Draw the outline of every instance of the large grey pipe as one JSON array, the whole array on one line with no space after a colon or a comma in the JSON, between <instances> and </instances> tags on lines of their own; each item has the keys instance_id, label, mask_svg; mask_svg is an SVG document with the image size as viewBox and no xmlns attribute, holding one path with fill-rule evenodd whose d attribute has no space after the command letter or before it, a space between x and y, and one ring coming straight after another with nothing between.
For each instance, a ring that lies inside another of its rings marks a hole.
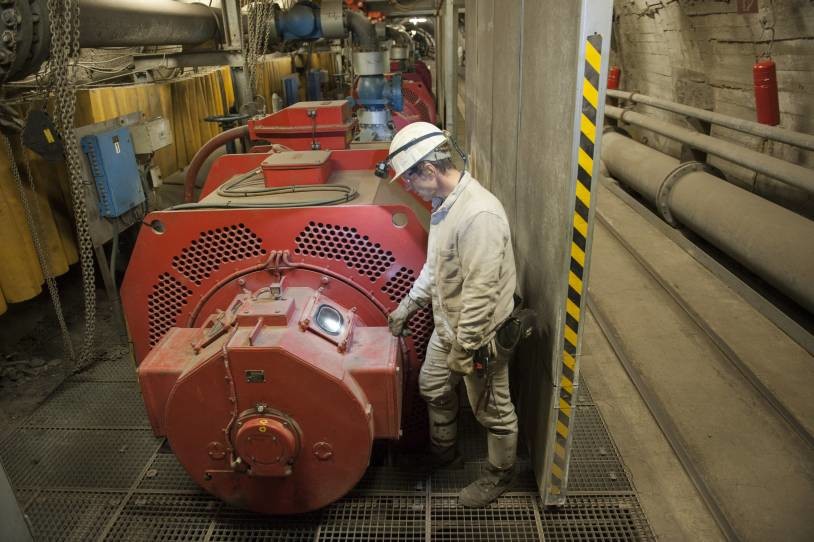
<instances>
[{"instance_id":1,"label":"large grey pipe","mask_svg":"<svg viewBox=\"0 0 814 542\"><path fill-rule=\"evenodd\" d=\"M673 218L740 263L810 312L814 314L814 257L809 247L814 236L814 222L704 171L698 170L683 174L672 183L666 198L662 198ZM637 191L654 205L658 205L660 190L664 194L663 184L680 165L680 161L617 133L605 133L603 137L601 157L612 176Z\"/></svg>"},{"instance_id":2,"label":"large grey pipe","mask_svg":"<svg viewBox=\"0 0 814 542\"><path fill-rule=\"evenodd\" d=\"M220 11L198 3L189 4L171 0L80 0L80 46L89 48L102 47L157 45L196 45L215 39L220 40Z\"/></svg>"},{"instance_id":3,"label":"large grey pipe","mask_svg":"<svg viewBox=\"0 0 814 542\"><path fill-rule=\"evenodd\" d=\"M809 150L814 150L814 135L797 132L775 126L771 126L677 103L637 93L618 90L608 89L607 96L639 103L678 114L699 119L709 123L722 126L751 135L785 143Z\"/></svg>"},{"instance_id":4,"label":"large grey pipe","mask_svg":"<svg viewBox=\"0 0 814 542\"><path fill-rule=\"evenodd\" d=\"M814 171L731 143L635 112L608 105L604 108L606 116L646 129L734 163L801 189L810 194L814 194Z\"/></svg>"},{"instance_id":5,"label":"large grey pipe","mask_svg":"<svg viewBox=\"0 0 814 542\"><path fill-rule=\"evenodd\" d=\"M355 11L347 11L346 16L347 24L355 43L360 47L361 51L370 52L379 50L379 43L374 24L364 15Z\"/></svg>"}]
</instances>

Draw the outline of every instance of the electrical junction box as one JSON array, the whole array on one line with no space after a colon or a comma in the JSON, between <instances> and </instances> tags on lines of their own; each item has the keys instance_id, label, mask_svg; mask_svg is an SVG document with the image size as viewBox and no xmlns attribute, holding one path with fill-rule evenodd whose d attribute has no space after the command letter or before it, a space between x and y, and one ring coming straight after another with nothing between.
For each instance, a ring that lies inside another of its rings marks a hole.
<instances>
[{"instance_id":1,"label":"electrical junction box","mask_svg":"<svg viewBox=\"0 0 814 542\"><path fill-rule=\"evenodd\" d=\"M111 218L119 217L131 209L143 203L145 199L140 171L137 164L129 128L120 128L106 132L84 136L81 140L81 147L88 160L98 193L100 214L104 217Z\"/></svg>"},{"instance_id":2,"label":"electrical junction box","mask_svg":"<svg viewBox=\"0 0 814 542\"><path fill-rule=\"evenodd\" d=\"M148 121L138 124L129 127L131 133L134 149L136 154L150 154L160 149L167 147L173 143L173 136L171 127L169 121L162 117L157 117Z\"/></svg>"}]
</instances>

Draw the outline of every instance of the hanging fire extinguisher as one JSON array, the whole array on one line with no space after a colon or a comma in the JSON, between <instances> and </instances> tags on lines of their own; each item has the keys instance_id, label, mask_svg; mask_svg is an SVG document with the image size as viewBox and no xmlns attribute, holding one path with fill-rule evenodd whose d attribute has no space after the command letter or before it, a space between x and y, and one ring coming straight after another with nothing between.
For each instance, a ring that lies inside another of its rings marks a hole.
<instances>
[{"instance_id":1,"label":"hanging fire extinguisher","mask_svg":"<svg viewBox=\"0 0 814 542\"><path fill-rule=\"evenodd\" d=\"M619 66L614 65L609 68L607 83L607 88L615 90L620 88L619 87L621 75L621 70Z\"/></svg>"},{"instance_id":2,"label":"hanging fire extinguisher","mask_svg":"<svg viewBox=\"0 0 814 542\"><path fill-rule=\"evenodd\" d=\"M778 89L775 63L770 57L756 62L753 67L753 75L757 121L762 124L773 125L779 125L779 108Z\"/></svg>"}]
</instances>

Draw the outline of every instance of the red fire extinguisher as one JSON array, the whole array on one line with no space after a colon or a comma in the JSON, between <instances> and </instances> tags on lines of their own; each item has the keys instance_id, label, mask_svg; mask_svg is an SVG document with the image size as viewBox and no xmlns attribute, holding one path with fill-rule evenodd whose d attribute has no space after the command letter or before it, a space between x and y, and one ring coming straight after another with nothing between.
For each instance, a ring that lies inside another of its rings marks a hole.
<instances>
[{"instance_id":1,"label":"red fire extinguisher","mask_svg":"<svg viewBox=\"0 0 814 542\"><path fill-rule=\"evenodd\" d=\"M621 75L621 71L620 67L614 65L610 67L608 74L607 84L607 88L617 90L619 87Z\"/></svg>"},{"instance_id":2,"label":"red fire extinguisher","mask_svg":"<svg viewBox=\"0 0 814 542\"><path fill-rule=\"evenodd\" d=\"M753 75L757 121L764 124L771 125L779 125L779 108L778 91L776 71L776 66L771 58L760 60L753 66Z\"/></svg>"}]
</instances>

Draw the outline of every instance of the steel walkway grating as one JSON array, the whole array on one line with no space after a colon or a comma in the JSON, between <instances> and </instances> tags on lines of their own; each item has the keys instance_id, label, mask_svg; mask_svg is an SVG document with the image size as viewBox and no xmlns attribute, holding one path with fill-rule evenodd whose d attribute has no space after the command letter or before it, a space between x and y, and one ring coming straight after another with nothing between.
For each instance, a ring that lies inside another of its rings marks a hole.
<instances>
[{"instance_id":1,"label":"steel walkway grating","mask_svg":"<svg viewBox=\"0 0 814 542\"><path fill-rule=\"evenodd\" d=\"M534 496L505 496L488 507L480 509L470 509L459 507L456 497L431 497L431 515L430 528L431 540L444 541L485 541L489 540L522 541L536 541L541 539L538 527L538 520Z\"/></svg>"},{"instance_id":2,"label":"steel walkway grating","mask_svg":"<svg viewBox=\"0 0 814 542\"><path fill-rule=\"evenodd\" d=\"M174 454L170 452L164 453L158 452L138 483L137 491L154 492L162 491L173 492L192 492L205 493L189 476Z\"/></svg>"},{"instance_id":3,"label":"steel walkway grating","mask_svg":"<svg viewBox=\"0 0 814 542\"><path fill-rule=\"evenodd\" d=\"M426 500L425 496L407 497L384 496L358 497L351 496L329 506L325 511L320 526L319 541L424 541L426 526Z\"/></svg>"},{"instance_id":4,"label":"steel walkway grating","mask_svg":"<svg viewBox=\"0 0 814 542\"><path fill-rule=\"evenodd\" d=\"M485 432L466 408L460 412L460 441L464 468L439 470L430 475L411 469L373 465L350 495L318 512L294 517L267 517L232 508L205 493L190 479L173 454L150 431L131 367L119 360L94 367L67 382L0 445L0 456L20 501L36 530L36 540L140 540L263 541L489 540L510 541L547 540L648 540L653 538L616 449L583 381L579 392L567 506L554 510L542 508L529 459L519 458L515 483L510 492L488 508L475 511L457 506L457 493L478 476L487 452Z\"/></svg>"},{"instance_id":5,"label":"steel walkway grating","mask_svg":"<svg viewBox=\"0 0 814 542\"><path fill-rule=\"evenodd\" d=\"M564 507L553 509L543 509L542 514L543 531L547 542L567 541L616 542L639 541L655 539L635 496L602 498L572 496Z\"/></svg>"},{"instance_id":6,"label":"steel walkway grating","mask_svg":"<svg viewBox=\"0 0 814 542\"><path fill-rule=\"evenodd\" d=\"M149 430L120 431L29 428L23 427L14 431L0 449L0 457L13 486L19 488L52 488L56 489L93 488L128 488L135 482L160 442Z\"/></svg>"},{"instance_id":7,"label":"steel walkway grating","mask_svg":"<svg viewBox=\"0 0 814 542\"><path fill-rule=\"evenodd\" d=\"M113 359L107 359L100 362L75 375L70 379L73 381L110 382L136 382L137 378L135 366L130 356L129 352L125 351L119 358Z\"/></svg>"},{"instance_id":8,"label":"steel walkway grating","mask_svg":"<svg viewBox=\"0 0 814 542\"><path fill-rule=\"evenodd\" d=\"M62 428L109 428L113 429L136 428L146 429L150 427L137 382L66 382L51 398L22 423L26 427Z\"/></svg>"},{"instance_id":9,"label":"steel walkway grating","mask_svg":"<svg viewBox=\"0 0 814 542\"><path fill-rule=\"evenodd\" d=\"M220 510L210 529L209 542L238 542L242 541L263 542L311 542L315 541L323 512L318 512L295 516L280 516L274 517L262 516L243 510L234 509L224 505Z\"/></svg>"},{"instance_id":10,"label":"steel walkway grating","mask_svg":"<svg viewBox=\"0 0 814 542\"><path fill-rule=\"evenodd\" d=\"M201 540L209 529L213 517L221 505L220 501L208 495L194 495L148 494L136 493L131 496L104 539L113 541L134 540Z\"/></svg>"},{"instance_id":11,"label":"steel walkway grating","mask_svg":"<svg viewBox=\"0 0 814 542\"><path fill-rule=\"evenodd\" d=\"M49 490L40 492L28 505L26 511L34 528L33 539L38 540L92 540L97 539L105 525L118 508L126 496L124 492L74 491L54 491Z\"/></svg>"}]
</instances>

